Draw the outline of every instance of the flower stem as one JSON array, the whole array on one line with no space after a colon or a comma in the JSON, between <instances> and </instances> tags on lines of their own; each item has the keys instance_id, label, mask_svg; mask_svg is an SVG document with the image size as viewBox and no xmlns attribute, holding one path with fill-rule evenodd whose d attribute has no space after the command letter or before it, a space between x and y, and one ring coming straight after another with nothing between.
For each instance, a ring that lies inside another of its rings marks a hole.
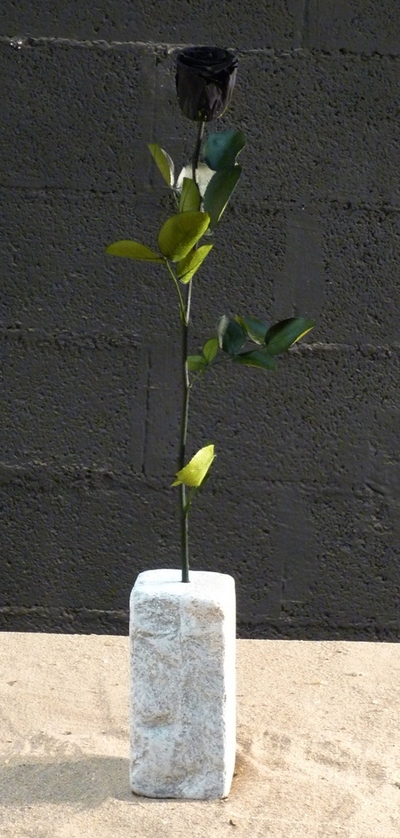
<instances>
[{"instance_id":1,"label":"flower stem","mask_svg":"<svg viewBox=\"0 0 400 838\"><path fill-rule=\"evenodd\" d=\"M196 170L197 170L200 151L201 146L201 142L203 137L205 125L205 121L199 122L198 131L195 148L192 160L192 174L194 183L197 185L196 174Z\"/></svg>"},{"instance_id":2,"label":"flower stem","mask_svg":"<svg viewBox=\"0 0 400 838\"><path fill-rule=\"evenodd\" d=\"M170 275L174 282L177 292L179 300L179 304L180 312L181 322L184 322L186 318L186 311L184 301L180 289L178 280L167 258L165 261Z\"/></svg>"},{"instance_id":3,"label":"flower stem","mask_svg":"<svg viewBox=\"0 0 400 838\"><path fill-rule=\"evenodd\" d=\"M188 366L187 366L190 313L192 294L192 281L190 280L186 287L186 298L184 302L184 316L182 316L182 302L181 306L181 356L182 378L182 406L180 438L178 461L178 470L184 469L189 411L190 385ZM187 498L186 486L182 483L180 487L180 518L181 552L182 582L189 583L189 517L190 503ZM192 162L192 169L193 181L197 186L196 175L201 145L205 124L204 120L199 123L198 132Z\"/></svg>"},{"instance_id":4,"label":"flower stem","mask_svg":"<svg viewBox=\"0 0 400 838\"><path fill-rule=\"evenodd\" d=\"M178 470L184 469L185 461L185 455L187 435L189 408L190 385L187 365L188 345L188 313L190 313L190 283L188 283L186 305L186 315L184 319L181 319L181 341L182 363L182 406L180 439L178 463ZM182 582L189 582L189 534L188 519L189 509L187 504L186 491L186 486L182 483L180 487L180 521L182 576Z\"/></svg>"}]
</instances>

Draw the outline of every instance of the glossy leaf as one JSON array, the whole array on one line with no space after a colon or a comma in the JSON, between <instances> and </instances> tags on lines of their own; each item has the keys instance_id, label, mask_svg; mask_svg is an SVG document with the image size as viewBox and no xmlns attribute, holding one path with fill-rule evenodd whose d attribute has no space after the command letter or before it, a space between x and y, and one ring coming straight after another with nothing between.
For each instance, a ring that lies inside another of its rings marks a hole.
<instances>
[{"instance_id":1,"label":"glossy leaf","mask_svg":"<svg viewBox=\"0 0 400 838\"><path fill-rule=\"evenodd\" d=\"M213 360L216 355L218 351L219 346L217 338L211 338L204 344L202 352L203 352L203 356L207 363L208 364Z\"/></svg>"},{"instance_id":2,"label":"glossy leaf","mask_svg":"<svg viewBox=\"0 0 400 838\"><path fill-rule=\"evenodd\" d=\"M246 138L242 131L238 131L234 129L210 134L209 135L202 149L202 154L208 166L213 170L217 171L223 168L230 168L235 165L236 157L246 144Z\"/></svg>"},{"instance_id":3,"label":"glossy leaf","mask_svg":"<svg viewBox=\"0 0 400 838\"><path fill-rule=\"evenodd\" d=\"M158 238L158 243L161 253L167 258L174 262L177 262L185 258L193 248L208 228L210 223L210 217L208 213L204 212L183 212L173 216L166 221L160 231Z\"/></svg>"},{"instance_id":4,"label":"glossy leaf","mask_svg":"<svg viewBox=\"0 0 400 838\"><path fill-rule=\"evenodd\" d=\"M270 370L275 370L277 367L277 360L265 350L254 350L236 355L233 359L234 362L247 366L262 368Z\"/></svg>"},{"instance_id":5,"label":"glossy leaf","mask_svg":"<svg viewBox=\"0 0 400 838\"><path fill-rule=\"evenodd\" d=\"M203 355L194 355L187 357L187 364L189 372L195 372L203 370L208 365Z\"/></svg>"},{"instance_id":6,"label":"glossy leaf","mask_svg":"<svg viewBox=\"0 0 400 838\"><path fill-rule=\"evenodd\" d=\"M204 210L210 214L210 230L214 230L218 222L239 179L241 172L241 167L237 165L230 168L217 171L210 181L204 196Z\"/></svg>"},{"instance_id":7,"label":"glossy leaf","mask_svg":"<svg viewBox=\"0 0 400 838\"><path fill-rule=\"evenodd\" d=\"M179 210L180 212L193 211L198 211L200 207L201 199L199 191L194 181L190 178L184 178L180 199Z\"/></svg>"},{"instance_id":8,"label":"glossy leaf","mask_svg":"<svg viewBox=\"0 0 400 838\"><path fill-rule=\"evenodd\" d=\"M226 315L223 315L218 322L217 327L217 336L219 347L222 349L224 335L228 326L230 322L230 318Z\"/></svg>"},{"instance_id":9,"label":"glossy leaf","mask_svg":"<svg viewBox=\"0 0 400 838\"><path fill-rule=\"evenodd\" d=\"M264 343L266 334L268 330L268 326L265 322L253 317L244 317L236 316L235 319L242 327L246 332L250 340L260 345Z\"/></svg>"},{"instance_id":10,"label":"glossy leaf","mask_svg":"<svg viewBox=\"0 0 400 838\"><path fill-rule=\"evenodd\" d=\"M146 246L134 241L126 240L122 240L109 245L106 249L106 253L111 255L130 258L143 261L163 263L164 259L158 254Z\"/></svg>"},{"instance_id":11,"label":"glossy leaf","mask_svg":"<svg viewBox=\"0 0 400 838\"><path fill-rule=\"evenodd\" d=\"M176 270L176 274L182 283L185 284L189 282L204 260L214 245L204 245L196 249L191 250L185 258L177 263Z\"/></svg>"},{"instance_id":12,"label":"glossy leaf","mask_svg":"<svg viewBox=\"0 0 400 838\"><path fill-rule=\"evenodd\" d=\"M214 449L214 445L210 444L199 450L184 468L177 472L176 479L172 485L176 486L183 483L190 487L199 487L202 483L215 457Z\"/></svg>"},{"instance_id":13,"label":"glossy leaf","mask_svg":"<svg viewBox=\"0 0 400 838\"><path fill-rule=\"evenodd\" d=\"M273 325L267 332L265 338L265 344L270 354L274 355L282 353L286 351L296 342L311 330L315 325L315 321L299 317L287 319Z\"/></svg>"},{"instance_id":14,"label":"glossy leaf","mask_svg":"<svg viewBox=\"0 0 400 838\"><path fill-rule=\"evenodd\" d=\"M236 355L243 346L246 341L246 334L240 324L237 323L236 320L231 319L223 333L222 340L222 350L232 355Z\"/></svg>"},{"instance_id":15,"label":"glossy leaf","mask_svg":"<svg viewBox=\"0 0 400 838\"><path fill-rule=\"evenodd\" d=\"M166 183L171 187L174 185L174 164L171 158L166 151L161 148L158 144L149 144L148 146L155 162Z\"/></svg>"}]
</instances>

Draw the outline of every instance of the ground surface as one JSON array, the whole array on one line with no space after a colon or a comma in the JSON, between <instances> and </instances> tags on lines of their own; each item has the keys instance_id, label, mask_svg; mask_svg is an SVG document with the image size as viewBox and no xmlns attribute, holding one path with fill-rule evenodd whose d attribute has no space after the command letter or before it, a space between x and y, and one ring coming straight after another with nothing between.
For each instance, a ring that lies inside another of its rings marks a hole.
<instances>
[{"instance_id":1,"label":"ground surface","mask_svg":"<svg viewBox=\"0 0 400 838\"><path fill-rule=\"evenodd\" d=\"M396 644L238 640L238 751L236 775L227 801L200 802L160 801L133 797L128 785L128 638L122 637L4 633L0 637L0 833L3 838L204 838L235 835L256 838L395 838L400 835L400 646Z\"/></svg>"}]
</instances>

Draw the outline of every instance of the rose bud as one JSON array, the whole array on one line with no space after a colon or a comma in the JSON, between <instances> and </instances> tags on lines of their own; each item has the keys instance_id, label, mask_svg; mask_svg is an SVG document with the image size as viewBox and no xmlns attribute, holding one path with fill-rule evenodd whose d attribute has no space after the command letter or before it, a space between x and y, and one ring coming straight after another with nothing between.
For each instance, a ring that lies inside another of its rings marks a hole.
<instances>
[{"instance_id":1,"label":"rose bud","mask_svg":"<svg viewBox=\"0 0 400 838\"><path fill-rule=\"evenodd\" d=\"M214 47L188 47L177 55L176 76L176 87L180 107L185 116L194 121L209 121L222 115L230 101L235 83L238 60L230 51Z\"/></svg>"}]
</instances>

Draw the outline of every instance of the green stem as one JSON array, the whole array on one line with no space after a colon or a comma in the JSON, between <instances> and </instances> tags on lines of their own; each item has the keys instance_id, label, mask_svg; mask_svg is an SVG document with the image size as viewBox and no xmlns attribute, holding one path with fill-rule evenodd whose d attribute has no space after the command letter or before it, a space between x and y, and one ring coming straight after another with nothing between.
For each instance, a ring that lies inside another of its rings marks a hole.
<instances>
[{"instance_id":1,"label":"green stem","mask_svg":"<svg viewBox=\"0 0 400 838\"><path fill-rule=\"evenodd\" d=\"M190 306L190 297L189 292L191 281L187 290L187 300L186 315L185 319L181 321L181 341L182 363L182 406L180 440L178 462L178 470L184 469L185 461L189 409L190 384L186 358L188 354L188 312L188 303ZM186 486L182 483L180 487L180 521L181 543L182 582L189 582L189 528L188 523L189 507L187 503L186 490Z\"/></svg>"},{"instance_id":2,"label":"green stem","mask_svg":"<svg viewBox=\"0 0 400 838\"><path fill-rule=\"evenodd\" d=\"M178 294L180 311L181 321L184 322L186 318L185 304L183 299L178 280L168 260L165 260L169 273L173 280Z\"/></svg>"},{"instance_id":3,"label":"green stem","mask_svg":"<svg viewBox=\"0 0 400 838\"><path fill-rule=\"evenodd\" d=\"M192 280L186 285L186 300L184 304L177 280L175 279L180 298L181 310L181 355L182 377L182 409L178 465L180 470L184 468L186 447L189 411L190 384L189 373L187 365L189 324L192 293ZM186 485L181 484L180 491L180 520L181 548L182 582L189 583L189 513L191 501L187 499ZM205 122L200 122L192 162L193 181L197 186L196 175ZM184 309L184 316L182 316L182 305Z\"/></svg>"},{"instance_id":4,"label":"green stem","mask_svg":"<svg viewBox=\"0 0 400 838\"><path fill-rule=\"evenodd\" d=\"M197 185L196 174L196 170L197 170L200 151L202 138L204 133L205 123L204 121L199 122L198 131L195 148L192 160L192 175L194 183Z\"/></svg>"}]
</instances>

